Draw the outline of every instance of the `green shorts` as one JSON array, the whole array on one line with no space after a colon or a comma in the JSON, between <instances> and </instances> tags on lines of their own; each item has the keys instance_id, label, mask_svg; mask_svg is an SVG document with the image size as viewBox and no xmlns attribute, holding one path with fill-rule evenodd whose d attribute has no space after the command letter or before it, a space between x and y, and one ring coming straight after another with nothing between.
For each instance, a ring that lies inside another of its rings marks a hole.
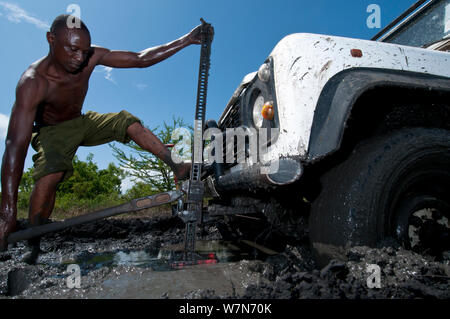
<instances>
[{"instance_id":1,"label":"green shorts","mask_svg":"<svg viewBox=\"0 0 450 319\"><path fill-rule=\"evenodd\" d=\"M90 111L77 118L60 123L56 125L43 127L37 133L33 133L31 144L33 148L37 153L33 156L34 168L33 179L36 181L47 175L58 172L65 172L64 177L64 181L73 174L72 160L79 146L94 146L116 141L127 143L131 140L126 131L129 126L136 122L141 122L139 119L126 111L122 111L118 113L111 113L101 114Z\"/></svg>"}]
</instances>

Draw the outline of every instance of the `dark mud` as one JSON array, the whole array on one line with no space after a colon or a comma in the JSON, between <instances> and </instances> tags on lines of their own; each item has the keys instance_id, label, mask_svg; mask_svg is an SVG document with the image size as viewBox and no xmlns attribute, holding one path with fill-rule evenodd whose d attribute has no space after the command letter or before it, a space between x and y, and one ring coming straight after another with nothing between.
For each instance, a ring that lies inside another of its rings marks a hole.
<instances>
[{"instance_id":1,"label":"dark mud","mask_svg":"<svg viewBox=\"0 0 450 319\"><path fill-rule=\"evenodd\" d=\"M347 261L332 260L325 268L317 269L312 259L307 241L288 242L280 250L280 245L263 247L247 242L225 240L220 232L221 224L205 227L199 235L199 248L204 255L214 251L216 262L174 269L170 267L169 252L180 250L184 234L184 225L179 219L162 217L154 219L141 218L109 219L83 225L45 236L41 245L43 252L35 265L28 265L20 261L27 248L26 243L19 243L0 255L0 298L136 298L273 298L277 299L298 298L433 298L450 299L450 253L446 252L440 261L431 256L423 256L399 247L385 247L381 248L355 247L346 251ZM77 264L81 269L80 288L68 288L67 279L73 274L67 269L70 264ZM381 288L369 288L374 278L368 270L369 265L379 265ZM25 227L25 222L21 221L20 226Z\"/></svg>"}]
</instances>

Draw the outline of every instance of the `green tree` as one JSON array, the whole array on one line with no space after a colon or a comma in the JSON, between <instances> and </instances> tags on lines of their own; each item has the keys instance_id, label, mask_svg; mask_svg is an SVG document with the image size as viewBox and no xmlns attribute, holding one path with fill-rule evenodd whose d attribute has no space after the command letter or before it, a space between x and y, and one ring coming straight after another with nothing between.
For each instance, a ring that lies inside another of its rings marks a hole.
<instances>
[{"instance_id":1,"label":"green tree","mask_svg":"<svg viewBox=\"0 0 450 319\"><path fill-rule=\"evenodd\" d=\"M106 169L99 170L97 165L93 161L93 154L89 154L86 159L86 161L80 161L76 155L73 161L74 172L71 177L59 185L58 190L58 194L63 196L69 194L78 199L93 199L105 194L120 194L121 192L120 187L122 178L124 178L124 172L114 164L110 163Z\"/></svg>"},{"instance_id":2,"label":"green tree","mask_svg":"<svg viewBox=\"0 0 450 319\"><path fill-rule=\"evenodd\" d=\"M157 193L151 186L143 182L136 182L131 188L127 190L125 194L123 195L123 199L126 201L130 201L133 199L139 198Z\"/></svg>"},{"instance_id":3,"label":"green tree","mask_svg":"<svg viewBox=\"0 0 450 319\"><path fill-rule=\"evenodd\" d=\"M97 165L93 161L93 154L89 154L84 162L75 155L73 162L74 171L72 176L58 185L56 197L55 209L66 210L85 208L94 208L103 206L112 205L119 203L121 199L121 181L124 177L124 171L111 162L106 169L99 170ZM24 209L29 206L29 198L31 194L34 183L32 178L33 168L29 168L23 175L19 188L19 197L18 204L19 208Z\"/></svg>"},{"instance_id":4,"label":"green tree","mask_svg":"<svg viewBox=\"0 0 450 319\"><path fill-rule=\"evenodd\" d=\"M25 173L23 173L21 181L19 185L19 188L18 201L17 205L19 209L24 209L28 208L29 204L29 199L31 195L31 193L33 189L34 181L32 177L33 172L33 168L28 169Z\"/></svg>"},{"instance_id":5,"label":"green tree","mask_svg":"<svg viewBox=\"0 0 450 319\"><path fill-rule=\"evenodd\" d=\"M139 197L154 193L172 190L176 187L173 177L173 173L169 167L162 161L154 155L143 149L133 142L129 142L126 146L130 152L126 152L113 143L109 145L113 150L114 157L119 161L120 165L132 179L136 183L136 187L131 190L134 196ZM181 118L174 117L169 125L165 121L162 127L157 127L151 131L165 144L176 144L175 150L183 160L190 159L190 144L192 132L192 127L187 125ZM173 138L175 130L184 128L184 132L189 134L180 135ZM139 193L144 190L147 193ZM145 187L139 183L147 185Z\"/></svg>"}]
</instances>

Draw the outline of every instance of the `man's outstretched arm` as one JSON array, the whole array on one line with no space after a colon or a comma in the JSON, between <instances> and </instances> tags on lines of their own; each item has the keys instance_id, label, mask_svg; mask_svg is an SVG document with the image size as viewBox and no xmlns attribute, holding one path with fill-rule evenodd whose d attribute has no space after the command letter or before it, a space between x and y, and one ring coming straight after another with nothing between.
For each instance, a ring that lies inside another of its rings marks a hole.
<instances>
[{"instance_id":1,"label":"man's outstretched arm","mask_svg":"<svg viewBox=\"0 0 450 319\"><path fill-rule=\"evenodd\" d=\"M37 108L45 93L45 85L34 77L25 75L19 82L16 91L16 100L11 113L2 164L1 171L2 195L0 209L0 251L7 249L6 239L10 232L14 229L16 221L17 209L18 188L23 173L24 163L31 138L33 124Z\"/></svg>"},{"instance_id":2,"label":"man's outstretched arm","mask_svg":"<svg viewBox=\"0 0 450 319\"><path fill-rule=\"evenodd\" d=\"M192 44L201 44L201 24L187 34L178 39L166 44L151 48L146 49L140 52L116 51L111 51L111 50L99 47L95 47L95 54L98 58L97 64L117 68L145 68L160 62L166 59L182 49Z\"/></svg>"}]
</instances>

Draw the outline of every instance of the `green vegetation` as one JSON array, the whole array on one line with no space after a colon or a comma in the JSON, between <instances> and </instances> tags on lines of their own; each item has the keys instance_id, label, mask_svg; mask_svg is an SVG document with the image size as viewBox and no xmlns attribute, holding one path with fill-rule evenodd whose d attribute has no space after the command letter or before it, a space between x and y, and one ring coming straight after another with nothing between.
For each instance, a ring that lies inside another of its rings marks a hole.
<instances>
[{"instance_id":1,"label":"green vegetation","mask_svg":"<svg viewBox=\"0 0 450 319\"><path fill-rule=\"evenodd\" d=\"M125 146L128 148L129 154L114 144L110 144L114 156L136 183L133 190L130 190L134 199L139 194L141 190L145 190L145 194L152 194L175 189L175 184L172 171L167 165L154 155L142 149L135 142L131 142ZM192 127L190 127L180 118L174 117L171 124L164 122L163 126L150 130L165 144L174 144L176 145L172 152L175 152L181 160L190 160L191 154Z\"/></svg>"},{"instance_id":2,"label":"green vegetation","mask_svg":"<svg viewBox=\"0 0 450 319\"><path fill-rule=\"evenodd\" d=\"M133 142L124 146L131 151L131 156L114 144L110 144L114 155L120 163L120 168L111 162L106 169L99 169L93 159L93 155L89 154L85 161L80 160L76 155L73 160L74 171L72 176L58 185L54 210L51 216L52 219L66 218L90 211L118 205L134 199L174 189L175 185L172 172L169 167L153 155L142 149ZM182 119L174 118L171 124L164 123L163 127L152 130L165 144L177 144L177 152L183 159L190 158L190 145L188 141L182 148L183 141L191 138L189 134L193 128L186 129L184 133L189 132L183 136L177 136L173 134L175 130L186 126ZM27 218L30 196L33 189L34 182L32 178L33 167L24 172L19 188L18 205L18 218ZM128 176L133 179L134 185L122 195L121 189L121 181Z\"/></svg>"},{"instance_id":3,"label":"green vegetation","mask_svg":"<svg viewBox=\"0 0 450 319\"><path fill-rule=\"evenodd\" d=\"M97 165L93 161L93 156L91 153L86 159L86 161L81 161L76 155L73 161L74 172L72 176L58 185L57 193L54 212L52 216L56 215L67 214L72 215L89 210L110 206L118 205L126 200L121 193L121 181L125 176L124 171L111 162L106 169L99 170ZM26 217L30 198L34 182L32 178L33 168L29 168L23 175L19 188L18 208L20 213L19 217Z\"/></svg>"}]
</instances>

